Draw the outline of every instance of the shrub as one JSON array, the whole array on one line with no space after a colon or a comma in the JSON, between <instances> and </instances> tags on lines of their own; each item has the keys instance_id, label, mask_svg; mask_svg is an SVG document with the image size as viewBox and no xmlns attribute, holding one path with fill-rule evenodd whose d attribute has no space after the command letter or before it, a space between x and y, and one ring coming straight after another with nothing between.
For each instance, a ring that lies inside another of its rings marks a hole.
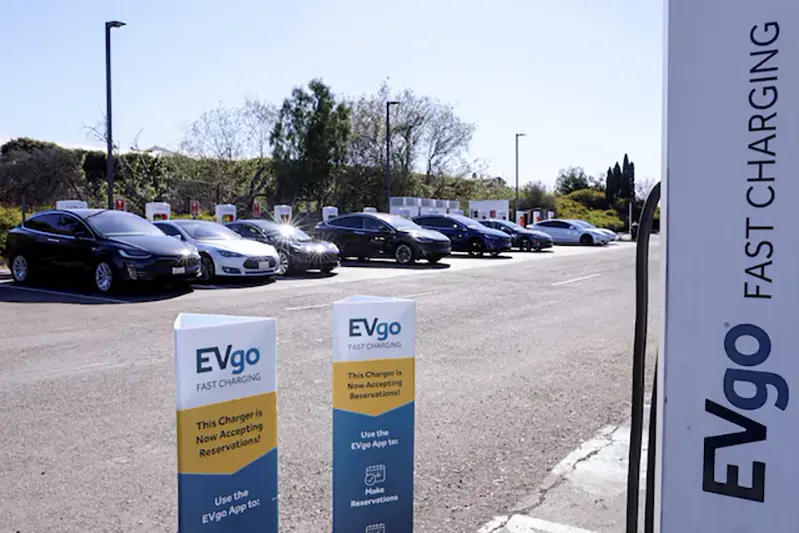
<instances>
[{"instance_id":1,"label":"shrub","mask_svg":"<svg viewBox=\"0 0 799 533\"><path fill-rule=\"evenodd\" d=\"M5 248L7 233L10 229L21 223L22 219L22 214L21 209L14 207L7 207L0 204L0 264L2 264L3 253Z\"/></svg>"},{"instance_id":2,"label":"shrub","mask_svg":"<svg viewBox=\"0 0 799 533\"><path fill-rule=\"evenodd\" d=\"M609 209L603 210L595 209L591 209L567 196L561 196L556 199L556 208L558 218L567 219L577 219L584 220L600 228L606 228L615 231L620 231L625 227L625 223L619 218L615 210Z\"/></svg>"},{"instance_id":3,"label":"shrub","mask_svg":"<svg viewBox=\"0 0 799 533\"><path fill-rule=\"evenodd\" d=\"M605 210L609 208L604 192L592 189L582 189L573 192L567 195L567 198L579 203L591 210Z\"/></svg>"},{"instance_id":4,"label":"shrub","mask_svg":"<svg viewBox=\"0 0 799 533\"><path fill-rule=\"evenodd\" d=\"M199 220L215 222L217 221L215 216L210 214L201 212L195 219ZM191 219L195 218L189 214L173 214L171 218L179 220Z\"/></svg>"}]
</instances>

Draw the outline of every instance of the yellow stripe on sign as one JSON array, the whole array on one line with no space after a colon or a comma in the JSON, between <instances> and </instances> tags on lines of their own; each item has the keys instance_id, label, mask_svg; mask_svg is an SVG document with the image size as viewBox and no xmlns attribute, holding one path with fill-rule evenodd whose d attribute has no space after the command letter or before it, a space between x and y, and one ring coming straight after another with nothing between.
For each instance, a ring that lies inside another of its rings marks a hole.
<instances>
[{"instance_id":1,"label":"yellow stripe on sign","mask_svg":"<svg viewBox=\"0 0 799 533\"><path fill-rule=\"evenodd\" d=\"M412 357L399 359L385 359L362 361L342 361L333 363L333 408L367 415L376 416L414 401L415 395L415 359Z\"/></svg>"},{"instance_id":2,"label":"yellow stripe on sign","mask_svg":"<svg viewBox=\"0 0 799 533\"><path fill-rule=\"evenodd\" d=\"M232 474L277 447L277 392L263 394L184 410L177 412L178 441L178 472L186 474Z\"/></svg>"}]
</instances>

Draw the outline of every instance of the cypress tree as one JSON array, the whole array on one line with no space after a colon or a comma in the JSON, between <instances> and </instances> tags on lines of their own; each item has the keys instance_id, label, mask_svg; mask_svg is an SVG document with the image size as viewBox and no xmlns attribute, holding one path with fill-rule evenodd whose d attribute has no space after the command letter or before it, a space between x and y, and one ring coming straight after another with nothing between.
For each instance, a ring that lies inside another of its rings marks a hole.
<instances>
[{"instance_id":1,"label":"cypress tree","mask_svg":"<svg viewBox=\"0 0 799 533\"><path fill-rule=\"evenodd\" d=\"M614 203L617 195L617 189L612 168L609 166L606 175L606 183L605 196L607 204L611 207Z\"/></svg>"}]
</instances>

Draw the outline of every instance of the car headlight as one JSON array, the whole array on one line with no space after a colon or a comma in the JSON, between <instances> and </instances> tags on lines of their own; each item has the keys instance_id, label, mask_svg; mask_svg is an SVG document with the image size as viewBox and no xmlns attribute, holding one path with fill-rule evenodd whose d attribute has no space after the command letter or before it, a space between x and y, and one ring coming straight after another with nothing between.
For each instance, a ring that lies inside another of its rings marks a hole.
<instances>
[{"instance_id":1,"label":"car headlight","mask_svg":"<svg viewBox=\"0 0 799 533\"><path fill-rule=\"evenodd\" d=\"M226 250L218 250L219 254L223 257L230 258L243 257L243 254Z\"/></svg>"},{"instance_id":2,"label":"car headlight","mask_svg":"<svg viewBox=\"0 0 799 533\"><path fill-rule=\"evenodd\" d=\"M305 251L304 247L300 245L295 243L291 243L289 248L295 252L301 253Z\"/></svg>"},{"instance_id":3,"label":"car headlight","mask_svg":"<svg viewBox=\"0 0 799 533\"><path fill-rule=\"evenodd\" d=\"M122 257L130 259L144 259L149 258L151 254L140 250L132 249L119 249L119 253Z\"/></svg>"}]
</instances>

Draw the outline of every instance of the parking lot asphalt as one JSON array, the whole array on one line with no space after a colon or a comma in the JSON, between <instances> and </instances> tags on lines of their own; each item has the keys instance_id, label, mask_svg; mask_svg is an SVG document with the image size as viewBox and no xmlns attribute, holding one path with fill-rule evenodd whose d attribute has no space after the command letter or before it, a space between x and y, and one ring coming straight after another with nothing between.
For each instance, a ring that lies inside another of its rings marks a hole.
<instances>
[{"instance_id":1,"label":"parking lot asphalt","mask_svg":"<svg viewBox=\"0 0 799 533\"><path fill-rule=\"evenodd\" d=\"M557 248L554 252L482 259L454 257L445 261L449 266L397 268L376 261L342 268L333 277L306 276L259 285L217 285L182 294L137 294L108 299L58 288L31 289L0 282L0 336L3 370L0 374L0 419L5 435L0 463L0 533L174 532L176 528L176 469L173 322L179 312L272 316L278 319L280 503L281 532L329 531L331 469L331 302L356 294L408 297L417 299L416 532L473 532L494 516L504 513L537 489L552 467L602 427L620 422L628 415L634 296L634 245L620 242L605 248ZM651 277L658 279L658 249L655 243ZM659 310L656 305L649 314L656 322Z\"/></svg>"}]
</instances>

